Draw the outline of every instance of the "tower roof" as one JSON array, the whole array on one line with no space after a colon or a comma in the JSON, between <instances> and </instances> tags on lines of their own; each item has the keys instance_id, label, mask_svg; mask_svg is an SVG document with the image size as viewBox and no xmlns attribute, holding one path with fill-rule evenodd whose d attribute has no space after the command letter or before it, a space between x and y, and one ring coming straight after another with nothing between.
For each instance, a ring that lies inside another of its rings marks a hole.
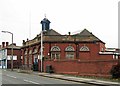
<instances>
[{"instance_id":1,"label":"tower roof","mask_svg":"<svg viewBox=\"0 0 120 86\"><path fill-rule=\"evenodd\" d=\"M52 23L46 18L45 18L40 22L43 23Z\"/></svg>"}]
</instances>

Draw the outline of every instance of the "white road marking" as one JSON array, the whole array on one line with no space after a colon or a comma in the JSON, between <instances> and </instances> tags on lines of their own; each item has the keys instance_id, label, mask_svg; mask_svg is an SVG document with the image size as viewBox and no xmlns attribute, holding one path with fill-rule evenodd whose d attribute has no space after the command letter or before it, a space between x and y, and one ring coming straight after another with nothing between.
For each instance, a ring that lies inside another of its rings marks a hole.
<instances>
[{"instance_id":1,"label":"white road marking","mask_svg":"<svg viewBox=\"0 0 120 86\"><path fill-rule=\"evenodd\" d=\"M17 77L13 76L7 74L6 76L14 78L15 78Z\"/></svg>"},{"instance_id":2,"label":"white road marking","mask_svg":"<svg viewBox=\"0 0 120 86\"><path fill-rule=\"evenodd\" d=\"M25 82L27 82L35 84L41 84L33 81L32 81L24 79Z\"/></svg>"}]
</instances>

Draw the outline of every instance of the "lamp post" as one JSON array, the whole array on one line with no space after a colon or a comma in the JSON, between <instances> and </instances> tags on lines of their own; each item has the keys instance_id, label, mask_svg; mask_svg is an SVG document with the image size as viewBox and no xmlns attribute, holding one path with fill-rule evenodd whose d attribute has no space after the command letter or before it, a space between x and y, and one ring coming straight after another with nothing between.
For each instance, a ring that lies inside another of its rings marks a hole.
<instances>
[{"instance_id":1,"label":"lamp post","mask_svg":"<svg viewBox=\"0 0 120 86\"><path fill-rule=\"evenodd\" d=\"M12 35L12 42L11 55L11 71L13 71L13 33L8 31L1 31L4 33L8 33Z\"/></svg>"},{"instance_id":2,"label":"lamp post","mask_svg":"<svg viewBox=\"0 0 120 86\"><path fill-rule=\"evenodd\" d=\"M43 70L42 68L43 64L43 31L41 31L41 35L40 46L41 46L40 51L40 55L38 59L38 69L41 73ZM40 63L41 63L41 64L40 65Z\"/></svg>"},{"instance_id":3,"label":"lamp post","mask_svg":"<svg viewBox=\"0 0 120 86\"><path fill-rule=\"evenodd\" d=\"M42 68L43 64L42 66L43 60L42 61L43 57L43 31L41 31L41 51L40 49L41 54L40 57L41 55L40 59L41 57L41 73L43 71Z\"/></svg>"}]
</instances>

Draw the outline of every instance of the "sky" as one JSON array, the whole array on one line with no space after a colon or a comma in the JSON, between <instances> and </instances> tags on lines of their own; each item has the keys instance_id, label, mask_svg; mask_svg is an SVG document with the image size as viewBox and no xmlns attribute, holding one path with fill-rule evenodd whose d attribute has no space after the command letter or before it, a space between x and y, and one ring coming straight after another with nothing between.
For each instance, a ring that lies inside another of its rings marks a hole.
<instances>
[{"instance_id":1,"label":"sky","mask_svg":"<svg viewBox=\"0 0 120 86\"><path fill-rule=\"evenodd\" d=\"M120 0L0 0L0 44L2 44L3 41L11 43L11 35L7 33L2 33L1 31L9 31L13 33L14 39L13 38L14 42L15 43L19 46L22 46L22 42L23 40L27 40L27 38L31 40L32 39L38 34L40 33L41 29L42 28L40 23L41 21L45 16L51 21L50 28L55 30L64 35L69 33L67 32L71 32L72 34L77 33L81 31L86 28L88 30L104 42L106 43L106 47L109 48L117 48L118 46L118 1Z\"/></svg>"}]
</instances>

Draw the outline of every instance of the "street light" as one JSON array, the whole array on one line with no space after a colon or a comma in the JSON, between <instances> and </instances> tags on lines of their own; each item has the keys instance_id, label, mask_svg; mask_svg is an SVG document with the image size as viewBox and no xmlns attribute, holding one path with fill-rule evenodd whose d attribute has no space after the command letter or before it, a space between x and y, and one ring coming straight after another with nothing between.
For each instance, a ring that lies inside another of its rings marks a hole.
<instances>
[{"instance_id":1,"label":"street light","mask_svg":"<svg viewBox=\"0 0 120 86\"><path fill-rule=\"evenodd\" d=\"M38 58L38 68L40 69L37 69L41 72L44 70L42 69L43 63L42 65L43 61L42 58L43 60L43 31L41 31L41 35L40 46L41 46L40 51L40 56ZM40 65L40 63L41 63L41 64Z\"/></svg>"},{"instance_id":2,"label":"street light","mask_svg":"<svg viewBox=\"0 0 120 86\"><path fill-rule=\"evenodd\" d=\"M12 56L11 59L11 71L13 71L13 33L8 31L0 31L4 33L8 33L12 35L12 43L11 56Z\"/></svg>"},{"instance_id":3,"label":"street light","mask_svg":"<svg viewBox=\"0 0 120 86\"><path fill-rule=\"evenodd\" d=\"M43 58L43 31L41 31L41 72L43 71L42 68L43 59L42 61Z\"/></svg>"}]
</instances>

